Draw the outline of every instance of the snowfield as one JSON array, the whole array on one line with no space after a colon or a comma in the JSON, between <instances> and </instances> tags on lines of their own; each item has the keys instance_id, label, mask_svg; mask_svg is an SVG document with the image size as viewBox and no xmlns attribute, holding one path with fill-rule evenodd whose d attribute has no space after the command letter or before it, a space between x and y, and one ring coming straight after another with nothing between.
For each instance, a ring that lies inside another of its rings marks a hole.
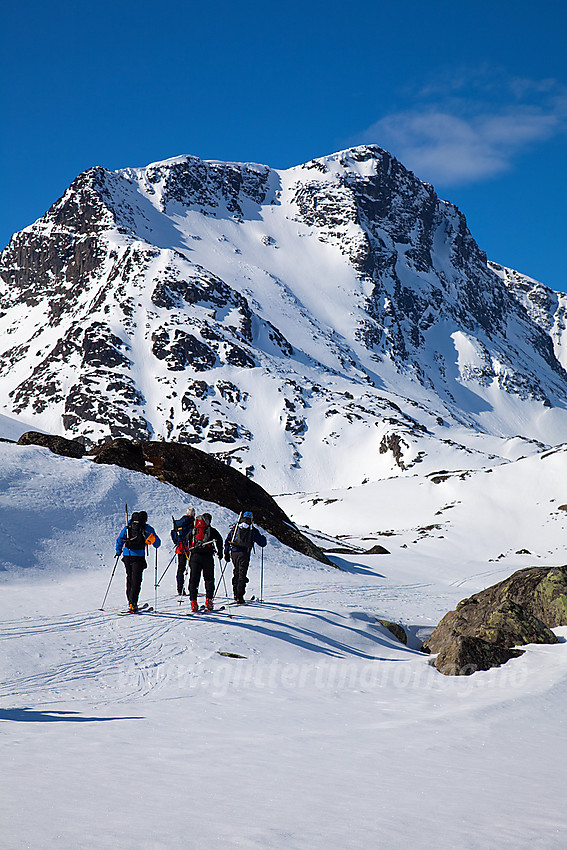
<instances>
[{"instance_id":1,"label":"snowfield","mask_svg":"<svg viewBox=\"0 0 567 850\"><path fill-rule=\"evenodd\" d=\"M467 473L396 477L341 491L279 497L282 507L322 545L349 547L353 553L331 555L339 569L329 568L290 550L270 536L264 558L264 602L193 617L175 595L175 563L161 580L156 612L124 617L124 570L120 561L103 611L99 610L114 564L114 541L124 522L124 510L145 509L163 541L156 564L160 576L171 557L171 514L180 515L188 504L212 511L214 524L224 537L235 516L137 472L52 455L47 449L0 443L0 552L2 668L0 703L2 762L0 803L2 848L42 850L168 850L176 847L309 850L336 848L563 849L567 843L564 788L567 627L554 630L563 640L556 646L531 646L503 667L461 678L442 677L417 647L456 601L529 565L564 564L567 453L562 449ZM155 557L151 551L140 600L154 604ZM407 648L376 621L377 616L403 624L409 637ZM260 552L253 555L248 595L261 593ZM389 549L389 555L361 554L377 542ZM221 581L217 605L226 603Z\"/></svg>"}]
</instances>

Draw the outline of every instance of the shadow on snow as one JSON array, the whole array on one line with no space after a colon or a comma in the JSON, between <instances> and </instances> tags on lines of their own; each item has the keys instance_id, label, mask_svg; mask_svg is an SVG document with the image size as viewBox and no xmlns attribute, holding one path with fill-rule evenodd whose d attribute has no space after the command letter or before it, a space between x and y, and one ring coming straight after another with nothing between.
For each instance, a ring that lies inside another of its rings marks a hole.
<instances>
[{"instance_id":1,"label":"shadow on snow","mask_svg":"<svg viewBox=\"0 0 567 850\"><path fill-rule=\"evenodd\" d=\"M232 623L233 627L239 628L289 643L312 652L338 658L348 656L369 660L393 661L402 659L386 658L375 655L372 651L379 647L394 647L404 653L422 655L418 651L386 636L383 629L372 615L359 612L349 615L350 622L345 622L346 618L328 610L292 605L288 603L254 602L248 607L239 607L230 621L224 613L212 612L203 616L194 615L194 622L199 624L209 621L218 622L218 617L222 617L227 624ZM328 629L339 630L339 636L335 637L312 628L281 621L272 617L265 619L252 618L247 612L261 607L275 614L306 615L315 627L318 623ZM187 620L187 614L152 613L151 617L161 617ZM353 639L358 642L363 641L369 642L371 648L366 651L351 644Z\"/></svg>"},{"instance_id":2,"label":"shadow on snow","mask_svg":"<svg viewBox=\"0 0 567 850\"><path fill-rule=\"evenodd\" d=\"M350 574L371 576L377 578L385 578L385 576L372 569L365 565L354 563L338 556L327 552L326 554L336 567L345 572ZM357 553L353 553L355 556Z\"/></svg>"},{"instance_id":3,"label":"shadow on snow","mask_svg":"<svg viewBox=\"0 0 567 850\"><path fill-rule=\"evenodd\" d=\"M49 710L44 711L25 708L0 708L0 721L31 722L104 722L121 720L144 719L140 717L89 717L80 715L78 712Z\"/></svg>"}]
</instances>

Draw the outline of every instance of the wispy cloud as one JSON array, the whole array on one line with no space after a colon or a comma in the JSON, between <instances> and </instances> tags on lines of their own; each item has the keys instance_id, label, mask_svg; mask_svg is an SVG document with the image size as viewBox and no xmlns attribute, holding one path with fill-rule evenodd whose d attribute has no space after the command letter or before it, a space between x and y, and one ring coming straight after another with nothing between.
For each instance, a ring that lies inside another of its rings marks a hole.
<instances>
[{"instance_id":1,"label":"wispy cloud","mask_svg":"<svg viewBox=\"0 0 567 850\"><path fill-rule=\"evenodd\" d=\"M389 150L420 177L440 186L454 186L490 178L508 170L520 154L567 130L567 91L553 80L505 79L485 69L473 79L462 73L449 80L429 84L416 93L409 108L382 117L357 137L358 142L375 143Z\"/></svg>"}]
</instances>

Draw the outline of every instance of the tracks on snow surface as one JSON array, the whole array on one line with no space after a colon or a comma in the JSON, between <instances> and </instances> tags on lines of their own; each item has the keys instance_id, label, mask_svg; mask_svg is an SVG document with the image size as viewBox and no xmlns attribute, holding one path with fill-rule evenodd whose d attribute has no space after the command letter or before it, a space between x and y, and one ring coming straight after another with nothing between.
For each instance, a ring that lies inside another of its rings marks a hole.
<instances>
[{"instance_id":1,"label":"tracks on snow surface","mask_svg":"<svg viewBox=\"0 0 567 850\"><path fill-rule=\"evenodd\" d=\"M219 650L245 656L259 663L286 662L296 663L353 660L358 662L408 660L416 653L400 645L377 624L373 613L333 604L321 605L321 596L307 590L282 593L279 599L233 607L233 618L212 613L197 618L181 611L176 597L160 600L157 611L144 616L119 616L117 611L28 616L20 620L11 619L0 623L0 640L6 650L6 680L0 684L0 697L20 704L77 699L95 699L98 704L119 703L150 697L153 692L167 690L168 695L179 695L196 686L205 686L218 669L218 664L231 663L218 656Z\"/></svg>"}]
</instances>

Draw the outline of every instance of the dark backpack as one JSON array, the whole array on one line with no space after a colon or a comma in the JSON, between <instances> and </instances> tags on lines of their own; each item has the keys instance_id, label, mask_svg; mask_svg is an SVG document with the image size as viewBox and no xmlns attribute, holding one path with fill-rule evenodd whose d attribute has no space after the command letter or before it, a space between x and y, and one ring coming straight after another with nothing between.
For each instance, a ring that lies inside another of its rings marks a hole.
<instances>
[{"instance_id":1,"label":"dark backpack","mask_svg":"<svg viewBox=\"0 0 567 850\"><path fill-rule=\"evenodd\" d=\"M232 539L232 546L251 549L253 545L253 530L251 525L245 524L237 524Z\"/></svg>"},{"instance_id":2,"label":"dark backpack","mask_svg":"<svg viewBox=\"0 0 567 850\"><path fill-rule=\"evenodd\" d=\"M146 544L145 535L145 523L140 520L139 513L134 512L127 526L127 532L125 542L125 548L132 550L139 550L144 549Z\"/></svg>"},{"instance_id":3,"label":"dark backpack","mask_svg":"<svg viewBox=\"0 0 567 850\"><path fill-rule=\"evenodd\" d=\"M197 516L194 523L192 535L192 547L198 547L203 546L211 540L211 533L210 526L206 519L202 516Z\"/></svg>"}]
</instances>

